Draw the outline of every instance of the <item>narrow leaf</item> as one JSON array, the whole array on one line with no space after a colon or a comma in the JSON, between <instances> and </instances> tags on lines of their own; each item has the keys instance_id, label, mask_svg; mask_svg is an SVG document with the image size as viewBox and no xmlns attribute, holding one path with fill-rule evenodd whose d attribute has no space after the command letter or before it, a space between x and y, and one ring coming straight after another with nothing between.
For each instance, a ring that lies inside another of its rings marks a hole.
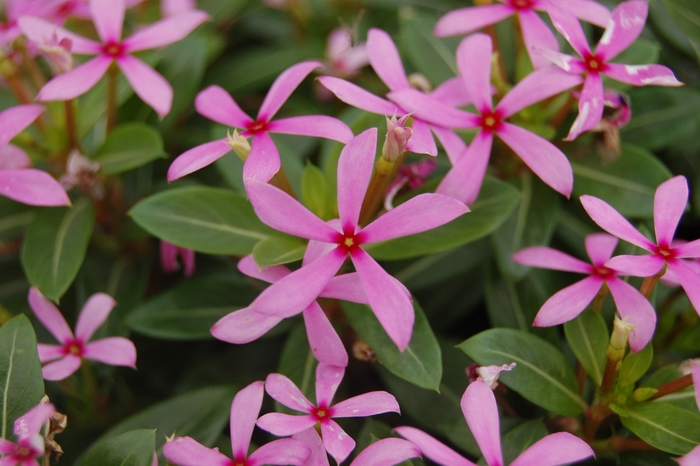
<instances>
[{"instance_id":1,"label":"narrow leaf","mask_svg":"<svg viewBox=\"0 0 700 466\"><path fill-rule=\"evenodd\" d=\"M606 360L606 349L608 344L609 338L607 327L602 317L597 313L589 309L584 311L576 318L564 324L564 331L568 343L580 363L597 386L601 386Z\"/></svg>"},{"instance_id":2,"label":"narrow leaf","mask_svg":"<svg viewBox=\"0 0 700 466\"><path fill-rule=\"evenodd\" d=\"M700 443L700 416L681 408L664 403L646 403L626 407L627 416L621 417L623 425L632 431L640 438L651 445L663 451L676 455L684 455Z\"/></svg>"},{"instance_id":3,"label":"narrow leaf","mask_svg":"<svg viewBox=\"0 0 700 466\"><path fill-rule=\"evenodd\" d=\"M78 464L78 466L91 466L95 465L106 466L151 466L155 448L155 430L149 429L140 429L127 432L118 436L103 440L94 445Z\"/></svg>"},{"instance_id":4,"label":"narrow leaf","mask_svg":"<svg viewBox=\"0 0 700 466\"><path fill-rule=\"evenodd\" d=\"M619 376L619 385L631 385L644 376L651 365L653 358L653 347L650 343L642 350L636 353L630 353L623 359Z\"/></svg>"},{"instance_id":5,"label":"narrow leaf","mask_svg":"<svg viewBox=\"0 0 700 466\"><path fill-rule=\"evenodd\" d=\"M165 156L162 139L159 133L153 128L142 123L128 123L117 127L110 133L102 146L97 152L93 159L101 165L100 173L107 175L122 173L146 164L154 160Z\"/></svg>"},{"instance_id":6,"label":"narrow leaf","mask_svg":"<svg viewBox=\"0 0 700 466\"><path fill-rule=\"evenodd\" d=\"M299 238L291 236L272 235L267 238L260 241L253 248L253 256L256 263L261 267L284 264L300 260L303 258L307 243Z\"/></svg>"}]
</instances>

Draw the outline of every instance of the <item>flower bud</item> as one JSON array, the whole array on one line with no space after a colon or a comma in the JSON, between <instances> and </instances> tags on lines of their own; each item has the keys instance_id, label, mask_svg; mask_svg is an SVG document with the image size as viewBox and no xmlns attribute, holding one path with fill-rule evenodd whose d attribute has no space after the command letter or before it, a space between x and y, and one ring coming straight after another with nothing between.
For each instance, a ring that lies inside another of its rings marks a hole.
<instances>
[{"instance_id":1,"label":"flower bud","mask_svg":"<svg viewBox=\"0 0 700 466\"><path fill-rule=\"evenodd\" d=\"M58 41L56 34L45 44L39 44L38 47L46 57L54 70L55 74L61 74L69 71L73 69L73 59L70 52L72 48L72 42L70 38L64 38Z\"/></svg>"},{"instance_id":2,"label":"flower bud","mask_svg":"<svg viewBox=\"0 0 700 466\"><path fill-rule=\"evenodd\" d=\"M382 150L382 157L390 162L395 162L406 150L406 146L408 141L413 134L413 130L409 127L404 126L411 114L407 114L397 120L395 114L391 119L386 117L387 129L386 138Z\"/></svg>"},{"instance_id":3,"label":"flower bud","mask_svg":"<svg viewBox=\"0 0 700 466\"><path fill-rule=\"evenodd\" d=\"M630 333L636 326L628 322L626 317L621 319L616 315L614 319L614 326L609 345L606 352L609 358L615 361L621 360L624 356L625 350L628 343Z\"/></svg>"},{"instance_id":4,"label":"flower bud","mask_svg":"<svg viewBox=\"0 0 700 466\"><path fill-rule=\"evenodd\" d=\"M233 134L227 134L228 138L227 143L239 157L245 162L251 150L251 146L246 137L239 135L237 129L234 129Z\"/></svg>"}]
</instances>

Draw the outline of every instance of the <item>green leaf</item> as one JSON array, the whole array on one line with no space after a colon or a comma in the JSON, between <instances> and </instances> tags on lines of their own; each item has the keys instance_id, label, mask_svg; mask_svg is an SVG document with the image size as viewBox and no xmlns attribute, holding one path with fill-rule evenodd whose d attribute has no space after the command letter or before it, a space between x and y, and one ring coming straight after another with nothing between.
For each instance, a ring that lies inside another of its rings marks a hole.
<instances>
[{"instance_id":1,"label":"green leaf","mask_svg":"<svg viewBox=\"0 0 700 466\"><path fill-rule=\"evenodd\" d=\"M657 448L675 455L684 455L700 443L700 416L681 408L664 403L654 402L628 406L626 408L627 415L620 418L622 423L644 441Z\"/></svg>"},{"instance_id":2,"label":"green leaf","mask_svg":"<svg viewBox=\"0 0 700 466\"><path fill-rule=\"evenodd\" d=\"M550 411L567 416L578 416L586 408L586 404L577 393L577 383L573 372L565 356L554 346L534 335L511 329L497 328L479 333L457 346L480 365L501 365L515 362L517 366L511 371L502 373L499 380L532 402Z\"/></svg>"},{"instance_id":3,"label":"green leaf","mask_svg":"<svg viewBox=\"0 0 700 466\"><path fill-rule=\"evenodd\" d=\"M36 338L31 324L25 315L20 315L13 318L0 327L0 413L2 414L0 428L0 438L7 438L13 431L14 421L40 402L44 394L44 386L40 362L38 356Z\"/></svg>"},{"instance_id":4,"label":"green leaf","mask_svg":"<svg viewBox=\"0 0 700 466\"><path fill-rule=\"evenodd\" d=\"M620 370L619 379L619 385L631 385L633 384L644 376L651 365L653 358L653 346L649 343L644 349L636 353L630 353L623 359Z\"/></svg>"},{"instance_id":5,"label":"green leaf","mask_svg":"<svg viewBox=\"0 0 700 466\"><path fill-rule=\"evenodd\" d=\"M128 123L117 127L110 133L102 146L92 159L101 164L100 173L107 175L122 173L144 165L154 160L165 156L162 139L159 132L153 128L142 123Z\"/></svg>"},{"instance_id":6,"label":"green leaf","mask_svg":"<svg viewBox=\"0 0 700 466\"><path fill-rule=\"evenodd\" d=\"M192 186L172 189L158 193L136 204L129 213L139 225L157 237L181 247L212 254L243 255L251 253L256 242L268 237L273 231L259 220L245 196L225 189L206 187Z\"/></svg>"},{"instance_id":7,"label":"green leaf","mask_svg":"<svg viewBox=\"0 0 700 466\"><path fill-rule=\"evenodd\" d=\"M567 341L572 350L587 373L598 387L602 384L603 374L605 369L606 359L606 350L608 345L609 339L608 331L605 322L599 313L587 309L576 318L564 324L564 330Z\"/></svg>"},{"instance_id":8,"label":"green leaf","mask_svg":"<svg viewBox=\"0 0 700 466\"><path fill-rule=\"evenodd\" d=\"M34 221L28 228L22 253L22 263L30 283L41 291L43 295L52 300L56 301L63 295L75 278L84 259L94 223L94 206L89 198L81 198L73 207L44 209L38 212Z\"/></svg>"},{"instance_id":9,"label":"green leaf","mask_svg":"<svg viewBox=\"0 0 700 466\"><path fill-rule=\"evenodd\" d=\"M694 0L661 0L666 7L669 13L679 28L686 36L688 40L692 43L697 55L697 48L700 44L700 5Z\"/></svg>"},{"instance_id":10,"label":"green leaf","mask_svg":"<svg viewBox=\"0 0 700 466\"><path fill-rule=\"evenodd\" d=\"M9 199L5 197L0 196L0 243L7 242L17 237L23 229L31 223L35 217L35 208Z\"/></svg>"},{"instance_id":11,"label":"green leaf","mask_svg":"<svg viewBox=\"0 0 700 466\"><path fill-rule=\"evenodd\" d=\"M101 441L92 447L89 451L78 464L78 466L92 466L96 465L105 466L151 466L155 449L155 431L150 429L135 430Z\"/></svg>"},{"instance_id":12,"label":"green leaf","mask_svg":"<svg viewBox=\"0 0 700 466\"><path fill-rule=\"evenodd\" d=\"M302 173L301 190L301 198L304 205L321 219L328 220L332 218L330 215L332 211L330 203L331 196L328 182L323 172L318 167L308 162Z\"/></svg>"},{"instance_id":13,"label":"green leaf","mask_svg":"<svg viewBox=\"0 0 700 466\"><path fill-rule=\"evenodd\" d=\"M471 207L471 212L464 214L451 222L438 228L426 232L369 245L365 248L376 259L392 260L409 258L451 249L476 240L490 234L506 220L518 204L519 194L517 190L508 184L490 177L486 177L478 198Z\"/></svg>"},{"instance_id":14,"label":"green leaf","mask_svg":"<svg viewBox=\"0 0 700 466\"><path fill-rule=\"evenodd\" d=\"M651 217L653 209L653 196L658 185L667 180L673 175L651 152L630 144L623 144L621 156L609 163L603 161L596 156L572 164L575 178L573 196L577 198L581 195L588 194L604 199L624 216L628 217L643 218Z\"/></svg>"},{"instance_id":15,"label":"green leaf","mask_svg":"<svg viewBox=\"0 0 700 466\"><path fill-rule=\"evenodd\" d=\"M441 350L429 324L422 310L414 298L415 322L411 340L407 348L402 353L386 333L369 306L360 304L343 302L343 309L352 327L377 356L380 363L384 365L391 373L420 387L435 390L439 390L442 373Z\"/></svg>"},{"instance_id":16,"label":"green leaf","mask_svg":"<svg viewBox=\"0 0 700 466\"><path fill-rule=\"evenodd\" d=\"M297 261L303 258L307 244L304 240L296 237L284 235L272 235L258 242L254 247L252 252L255 262L261 267L284 264Z\"/></svg>"}]
</instances>

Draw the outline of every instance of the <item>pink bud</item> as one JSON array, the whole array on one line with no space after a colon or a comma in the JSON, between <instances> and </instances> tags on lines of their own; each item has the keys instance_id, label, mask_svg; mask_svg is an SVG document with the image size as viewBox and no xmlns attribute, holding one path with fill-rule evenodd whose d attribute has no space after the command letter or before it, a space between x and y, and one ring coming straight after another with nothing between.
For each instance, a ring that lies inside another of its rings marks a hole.
<instances>
[{"instance_id":1,"label":"pink bud","mask_svg":"<svg viewBox=\"0 0 700 466\"><path fill-rule=\"evenodd\" d=\"M387 129L386 138L382 150L382 157L390 162L395 162L406 150L407 143L413 133L412 128L404 126L411 114L407 114L397 120L395 114L391 119L386 117Z\"/></svg>"}]
</instances>

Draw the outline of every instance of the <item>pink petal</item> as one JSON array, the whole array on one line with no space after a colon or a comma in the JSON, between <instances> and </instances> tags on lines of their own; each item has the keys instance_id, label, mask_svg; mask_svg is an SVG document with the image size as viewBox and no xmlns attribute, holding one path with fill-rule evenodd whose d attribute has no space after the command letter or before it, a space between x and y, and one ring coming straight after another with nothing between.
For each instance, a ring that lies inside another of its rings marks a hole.
<instances>
[{"instance_id":1,"label":"pink petal","mask_svg":"<svg viewBox=\"0 0 700 466\"><path fill-rule=\"evenodd\" d=\"M636 326L630 333L629 343L632 352L637 352L643 349L650 342L654 332L656 324L656 314L653 308L649 302L638 290L628 283L616 277L613 277L606 280L617 309L621 317Z\"/></svg>"},{"instance_id":2,"label":"pink petal","mask_svg":"<svg viewBox=\"0 0 700 466\"><path fill-rule=\"evenodd\" d=\"M124 0L90 0L90 7L93 23L103 43L120 42L121 38L126 6Z\"/></svg>"},{"instance_id":3,"label":"pink petal","mask_svg":"<svg viewBox=\"0 0 700 466\"><path fill-rule=\"evenodd\" d=\"M65 191L58 182L47 173L36 169L9 169L7 170L0 170L0 194L14 200L28 205L47 206L61 206L70 205L71 203Z\"/></svg>"},{"instance_id":4,"label":"pink petal","mask_svg":"<svg viewBox=\"0 0 700 466\"><path fill-rule=\"evenodd\" d=\"M595 197L588 195L582 195L580 200L584 208L593 221L597 224L604 230L613 235L641 248L649 251L653 250L655 245L645 237L611 206L604 201Z\"/></svg>"},{"instance_id":5,"label":"pink petal","mask_svg":"<svg viewBox=\"0 0 700 466\"><path fill-rule=\"evenodd\" d=\"M571 128L566 140L571 141L575 139L582 133L594 129L599 123L603 115L604 103L603 85L600 75L591 73L585 79L582 91L579 100L579 113Z\"/></svg>"},{"instance_id":6,"label":"pink petal","mask_svg":"<svg viewBox=\"0 0 700 466\"><path fill-rule=\"evenodd\" d=\"M6 454L13 453L16 447L14 443L8 440L0 438L0 454ZM0 466L16 466L15 460L8 457L0 458Z\"/></svg>"},{"instance_id":7,"label":"pink petal","mask_svg":"<svg viewBox=\"0 0 700 466\"><path fill-rule=\"evenodd\" d=\"M422 120L415 118L412 125L413 133L407 142L406 151L407 151L419 154L428 154L433 156L437 156L437 147L436 145L428 124Z\"/></svg>"},{"instance_id":8,"label":"pink petal","mask_svg":"<svg viewBox=\"0 0 700 466\"><path fill-rule=\"evenodd\" d=\"M172 86L158 73L149 66L140 60L130 55L123 55L117 59L117 63L131 85L135 92L142 100L156 111L160 118L164 118L169 113L172 106L173 94Z\"/></svg>"},{"instance_id":9,"label":"pink petal","mask_svg":"<svg viewBox=\"0 0 700 466\"><path fill-rule=\"evenodd\" d=\"M410 235L436 228L450 222L470 210L463 203L450 197L440 194L425 193L414 197L381 216L363 229L361 234L361 243L372 243Z\"/></svg>"},{"instance_id":10,"label":"pink petal","mask_svg":"<svg viewBox=\"0 0 700 466\"><path fill-rule=\"evenodd\" d=\"M699 445L682 457L673 459L681 466L697 466L700 462L700 445Z\"/></svg>"},{"instance_id":11,"label":"pink petal","mask_svg":"<svg viewBox=\"0 0 700 466\"><path fill-rule=\"evenodd\" d=\"M254 122L248 115L243 112L232 97L222 88L216 85L212 85L199 92L195 100L195 107L198 113L209 119L224 125L240 128L245 128L247 124Z\"/></svg>"},{"instance_id":12,"label":"pink petal","mask_svg":"<svg viewBox=\"0 0 700 466\"><path fill-rule=\"evenodd\" d=\"M222 139L200 145L183 153L175 159L168 170L167 179L171 182L209 165L233 149L226 143L227 139Z\"/></svg>"},{"instance_id":13,"label":"pink petal","mask_svg":"<svg viewBox=\"0 0 700 466\"><path fill-rule=\"evenodd\" d=\"M321 363L316 367L316 377L315 388L317 405L320 407L324 406L329 407L336 392L343 378L345 370L345 367L332 365Z\"/></svg>"},{"instance_id":14,"label":"pink petal","mask_svg":"<svg viewBox=\"0 0 700 466\"><path fill-rule=\"evenodd\" d=\"M322 297L337 299L364 304L369 304L367 297L358 274L356 273L349 273L333 277L319 295Z\"/></svg>"},{"instance_id":15,"label":"pink petal","mask_svg":"<svg viewBox=\"0 0 700 466\"><path fill-rule=\"evenodd\" d=\"M451 197L468 205L472 205L478 196L487 168L493 141L493 132L482 130L476 135L471 144L459 158L452 168L443 179L437 189L436 193Z\"/></svg>"},{"instance_id":16,"label":"pink petal","mask_svg":"<svg viewBox=\"0 0 700 466\"><path fill-rule=\"evenodd\" d=\"M467 147L466 143L456 134L451 130L438 126L431 126L432 131L434 132L444 149L451 163L454 165L461 155L466 151Z\"/></svg>"},{"instance_id":17,"label":"pink petal","mask_svg":"<svg viewBox=\"0 0 700 466\"><path fill-rule=\"evenodd\" d=\"M588 255L594 265L597 266L604 265L611 257L618 243L618 239L616 237L603 233L596 233L585 236L585 247Z\"/></svg>"},{"instance_id":18,"label":"pink petal","mask_svg":"<svg viewBox=\"0 0 700 466\"><path fill-rule=\"evenodd\" d=\"M37 348L40 362L44 363L61 358L65 355L65 349L63 346L38 343Z\"/></svg>"},{"instance_id":19,"label":"pink petal","mask_svg":"<svg viewBox=\"0 0 700 466\"><path fill-rule=\"evenodd\" d=\"M370 64L379 77L387 86L391 91L410 88L402 62L397 49L392 39L385 31L375 28L371 28L368 33L367 48Z\"/></svg>"},{"instance_id":20,"label":"pink petal","mask_svg":"<svg viewBox=\"0 0 700 466\"><path fill-rule=\"evenodd\" d=\"M607 27L611 18L610 12L607 8L596 1L586 0L567 0L566 5L567 10L571 11L576 17L585 21L603 28Z\"/></svg>"},{"instance_id":21,"label":"pink petal","mask_svg":"<svg viewBox=\"0 0 700 466\"><path fill-rule=\"evenodd\" d=\"M304 442L311 448L311 453L304 466L330 466L327 453L317 430L313 427L310 428L293 435L293 438Z\"/></svg>"},{"instance_id":22,"label":"pink petal","mask_svg":"<svg viewBox=\"0 0 700 466\"><path fill-rule=\"evenodd\" d=\"M101 362L105 364L131 367L135 367L136 363L136 349L133 343L129 339L122 337L110 337L98 340L85 345L83 353L83 357Z\"/></svg>"},{"instance_id":23,"label":"pink petal","mask_svg":"<svg viewBox=\"0 0 700 466\"><path fill-rule=\"evenodd\" d=\"M677 80L672 70L664 66L655 64L643 65L626 65L614 63L608 63L605 68L604 74L615 80L637 86L655 85L676 87L684 84Z\"/></svg>"},{"instance_id":24,"label":"pink petal","mask_svg":"<svg viewBox=\"0 0 700 466\"><path fill-rule=\"evenodd\" d=\"M468 386L461 400L461 407L467 423L479 446L483 456L489 466L500 466L504 464L502 457L499 426L499 416L495 398L491 389L483 380L477 380Z\"/></svg>"},{"instance_id":25,"label":"pink petal","mask_svg":"<svg viewBox=\"0 0 700 466\"><path fill-rule=\"evenodd\" d=\"M678 246L673 248L676 257L681 258L695 258L700 257L700 239L698 239Z\"/></svg>"},{"instance_id":26,"label":"pink petal","mask_svg":"<svg viewBox=\"0 0 700 466\"><path fill-rule=\"evenodd\" d=\"M318 259L337 247L337 243L328 243L314 240L310 240L304 253L304 256L302 260L302 266L306 265ZM339 219L333 219L325 222L330 226L339 232L341 229Z\"/></svg>"},{"instance_id":27,"label":"pink petal","mask_svg":"<svg viewBox=\"0 0 700 466\"><path fill-rule=\"evenodd\" d=\"M583 82L583 80L580 76L568 73L556 67L550 66L533 72L528 75L509 91L497 105L497 109L501 111L503 118L506 118L533 104L560 93Z\"/></svg>"},{"instance_id":28,"label":"pink petal","mask_svg":"<svg viewBox=\"0 0 700 466\"><path fill-rule=\"evenodd\" d=\"M336 241L339 233L317 217L296 200L280 189L266 183L252 179L248 179L247 186L247 193L255 211L261 221L274 229L296 236L332 243Z\"/></svg>"},{"instance_id":29,"label":"pink petal","mask_svg":"<svg viewBox=\"0 0 700 466\"><path fill-rule=\"evenodd\" d=\"M310 415L302 416L296 416L279 413L269 413L260 417L256 423L258 427L271 433L278 436L287 436L296 434L314 426L317 422L316 418Z\"/></svg>"},{"instance_id":30,"label":"pink petal","mask_svg":"<svg viewBox=\"0 0 700 466\"><path fill-rule=\"evenodd\" d=\"M31 160L24 150L12 144L8 143L1 147L0 148L0 170L28 168L31 164Z\"/></svg>"},{"instance_id":31,"label":"pink petal","mask_svg":"<svg viewBox=\"0 0 700 466\"><path fill-rule=\"evenodd\" d=\"M550 3L547 9L550 15L554 27L571 45L576 52L582 57L590 54L590 48L585 34L579 21L567 8L561 5ZM557 50L548 47L546 49Z\"/></svg>"},{"instance_id":32,"label":"pink petal","mask_svg":"<svg viewBox=\"0 0 700 466\"><path fill-rule=\"evenodd\" d=\"M173 440L165 443L163 446L163 454L166 458L168 462L182 466L200 466L203 464L214 466L230 466L231 460L216 449L211 449L206 447L189 437L178 437Z\"/></svg>"},{"instance_id":33,"label":"pink petal","mask_svg":"<svg viewBox=\"0 0 700 466\"><path fill-rule=\"evenodd\" d=\"M558 466L563 464L567 464L579 461L589 457L594 456L594 452L590 446L581 439L567 432L557 432L546 437L536 442L528 448L512 462L510 466Z\"/></svg>"},{"instance_id":34,"label":"pink petal","mask_svg":"<svg viewBox=\"0 0 700 466\"><path fill-rule=\"evenodd\" d=\"M96 293L91 296L85 304L77 321L75 334L77 339L84 341L88 341L99 327L103 324L117 303L112 297L104 293Z\"/></svg>"},{"instance_id":35,"label":"pink petal","mask_svg":"<svg viewBox=\"0 0 700 466\"><path fill-rule=\"evenodd\" d=\"M62 380L68 377L81 367L82 361L80 357L70 354L63 358L45 365L42 368L42 375L45 380L54 381Z\"/></svg>"},{"instance_id":36,"label":"pink petal","mask_svg":"<svg viewBox=\"0 0 700 466\"><path fill-rule=\"evenodd\" d=\"M372 391L374 392L365 393L342 401L333 406L333 418L352 417L362 417L391 412L400 413L399 405L394 396L384 391Z\"/></svg>"},{"instance_id":37,"label":"pink petal","mask_svg":"<svg viewBox=\"0 0 700 466\"><path fill-rule=\"evenodd\" d=\"M590 276L561 290L550 297L542 306L534 320L533 325L539 327L548 327L561 324L571 320L578 316L591 302L595 298L603 283L601 278L594 276Z\"/></svg>"},{"instance_id":38,"label":"pink petal","mask_svg":"<svg viewBox=\"0 0 700 466\"><path fill-rule=\"evenodd\" d=\"M520 264L532 267L589 274L593 271L591 265L565 253L549 247L541 246L534 246L520 250L512 256L512 260Z\"/></svg>"},{"instance_id":39,"label":"pink petal","mask_svg":"<svg viewBox=\"0 0 700 466\"><path fill-rule=\"evenodd\" d=\"M32 287L29 291L28 298L29 304L37 318L61 344L66 344L74 339L73 334L61 313L50 301L43 296L37 288Z\"/></svg>"},{"instance_id":40,"label":"pink petal","mask_svg":"<svg viewBox=\"0 0 700 466\"><path fill-rule=\"evenodd\" d=\"M694 271L681 261L677 260L669 261L669 265L675 274L693 306L698 314L700 314L700 274Z\"/></svg>"},{"instance_id":41,"label":"pink petal","mask_svg":"<svg viewBox=\"0 0 700 466\"><path fill-rule=\"evenodd\" d=\"M123 41L125 52L130 53L150 49L163 47L183 39L193 30L209 18L208 14L202 11L196 10L181 13L161 20L147 27L142 29Z\"/></svg>"},{"instance_id":42,"label":"pink petal","mask_svg":"<svg viewBox=\"0 0 700 466\"><path fill-rule=\"evenodd\" d=\"M243 274L269 283L273 283L290 274L292 272L284 266L278 266L260 267L255 262L252 255L247 255L238 262L238 268Z\"/></svg>"},{"instance_id":43,"label":"pink petal","mask_svg":"<svg viewBox=\"0 0 700 466\"><path fill-rule=\"evenodd\" d=\"M258 113L258 120L270 121L274 115L306 76L314 70L323 65L319 62L313 61L307 61L292 66L281 73L272 85Z\"/></svg>"},{"instance_id":44,"label":"pink petal","mask_svg":"<svg viewBox=\"0 0 700 466\"><path fill-rule=\"evenodd\" d=\"M395 428L392 430L408 440L419 448L421 453L427 458L441 465L458 466L476 466L476 464L466 459L455 451L440 442L436 439L422 431L412 427L405 426Z\"/></svg>"},{"instance_id":45,"label":"pink petal","mask_svg":"<svg viewBox=\"0 0 700 466\"><path fill-rule=\"evenodd\" d=\"M364 250L357 248L351 252L352 261L361 279L371 307L385 331L402 352L407 347L411 338L415 317L413 307L409 299L399 285Z\"/></svg>"},{"instance_id":46,"label":"pink petal","mask_svg":"<svg viewBox=\"0 0 700 466\"><path fill-rule=\"evenodd\" d=\"M670 246L678 224L687 204L688 198L688 186L686 178L682 176L677 176L666 181L659 185L655 193L654 200L654 222L657 244L661 246Z\"/></svg>"},{"instance_id":47,"label":"pink petal","mask_svg":"<svg viewBox=\"0 0 700 466\"><path fill-rule=\"evenodd\" d=\"M493 46L491 39L488 35L480 33L476 33L464 39L459 45L456 54L458 68L462 77L468 94L479 112L483 113L492 109L491 90L490 78L491 74L491 59Z\"/></svg>"},{"instance_id":48,"label":"pink petal","mask_svg":"<svg viewBox=\"0 0 700 466\"><path fill-rule=\"evenodd\" d=\"M632 44L642 32L646 21L648 10L648 2L641 0L622 2L612 11L612 19L600 40L596 49L595 53L602 56L605 61L609 61Z\"/></svg>"},{"instance_id":49,"label":"pink petal","mask_svg":"<svg viewBox=\"0 0 700 466\"><path fill-rule=\"evenodd\" d=\"M245 308L232 312L222 318L213 325L210 332L214 337L220 340L235 344L244 344L256 340L278 324L284 318L261 313L248 308Z\"/></svg>"},{"instance_id":50,"label":"pink petal","mask_svg":"<svg viewBox=\"0 0 700 466\"><path fill-rule=\"evenodd\" d=\"M638 256L626 255L617 256L610 259L605 266L614 270L621 275L628 275L646 277L654 275L660 271L664 264L664 259L655 254Z\"/></svg>"},{"instance_id":51,"label":"pink petal","mask_svg":"<svg viewBox=\"0 0 700 466\"><path fill-rule=\"evenodd\" d=\"M263 445L250 455L246 463L249 466L259 466L271 464L303 466L307 464L306 462L312 452L310 448L303 440L289 439L278 439Z\"/></svg>"},{"instance_id":52,"label":"pink petal","mask_svg":"<svg viewBox=\"0 0 700 466\"><path fill-rule=\"evenodd\" d=\"M38 434L49 419L55 412L55 408L53 404L49 403L40 403L40 404L30 409L23 415L15 420L14 425L14 432L20 441L26 439L28 439L37 434Z\"/></svg>"},{"instance_id":53,"label":"pink petal","mask_svg":"<svg viewBox=\"0 0 700 466\"><path fill-rule=\"evenodd\" d=\"M549 28L539 16L533 10L519 10L518 15L520 20L524 43L531 60L535 69L539 69L549 65L549 61L544 57L537 53L536 48L558 51L558 45L557 39Z\"/></svg>"},{"instance_id":54,"label":"pink petal","mask_svg":"<svg viewBox=\"0 0 700 466\"><path fill-rule=\"evenodd\" d=\"M374 163L377 143L377 128L372 128L360 134L350 141L341 152L338 162L337 177L337 188L338 210L343 232L354 234L357 228L360 212L367 188L369 184Z\"/></svg>"},{"instance_id":55,"label":"pink petal","mask_svg":"<svg viewBox=\"0 0 700 466\"><path fill-rule=\"evenodd\" d=\"M320 306L314 301L304 310L303 314L308 341L315 358L321 363L337 366L346 367L348 364L348 355L340 338Z\"/></svg>"},{"instance_id":56,"label":"pink petal","mask_svg":"<svg viewBox=\"0 0 700 466\"><path fill-rule=\"evenodd\" d=\"M83 94L93 87L103 76L113 61L110 56L100 55L77 67L72 70L57 76L52 79L42 88L37 96L37 100L42 101L61 101L70 100L78 96Z\"/></svg>"},{"instance_id":57,"label":"pink petal","mask_svg":"<svg viewBox=\"0 0 700 466\"><path fill-rule=\"evenodd\" d=\"M350 105L372 113L380 114L384 115L403 114L402 110L393 103L374 95L354 84L339 78L327 76L317 78L321 84L335 94L338 99Z\"/></svg>"},{"instance_id":58,"label":"pink petal","mask_svg":"<svg viewBox=\"0 0 700 466\"><path fill-rule=\"evenodd\" d=\"M71 53L78 54L99 54L102 48L102 44L82 37L54 24L39 18L30 16L25 16L18 19L18 24L24 35L31 41L37 44L46 44L56 39L56 43L60 43L61 39L68 38L71 42Z\"/></svg>"},{"instance_id":59,"label":"pink petal","mask_svg":"<svg viewBox=\"0 0 700 466\"><path fill-rule=\"evenodd\" d=\"M327 116L313 116L309 115L286 118L273 121L268 124L268 131L274 133L290 134L317 137L338 141L344 143L348 143L353 137L352 130L343 122L335 118Z\"/></svg>"},{"instance_id":60,"label":"pink petal","mask_svg":"<svg viewBox=\"0 0 700 466\"><path fill-rule=\"evenodd\" d=\"M480 117L476 115L457 109L442 103L421 92L414 89L403 89L405 90L395 91L388 94L388 98L399 105L403 110L414 114L414 116L432 124L447 128L464 129L470 129L480 127Z\"/></svg>"},{"instance_id":61,"label":"pink petal","mask_svg":"<svg viewBox=\"0 0 700 466\"><path fill-rule=\"evenodd\" d=\"M434 34L438 37L442 37L458 35L464 35L480 29L488 25L496 23L512 15L515 11L512 7L504 5L486 5L488 6L467 7L454 10L442 16L434 28Z\"/></svg>"},{"instance_id":62,"label":"pink petal","mask_svg":"<svg viewBox=\"0 0 700 466\"><path fill-rule=\"evenodd\" d=\"M230 413L230 426L231 442L234 458L246 458L255 425L261 408L264 394L264 383L257 380L239 391L235 396L232 403Z\"/></svg>"},{"instance_id":63,"label":"pink petal","mask_svg":"<svg viewBox=\"0 0 700 466\"><path fill-rule=\"evenodd\" d=\"M502 123L497 134L525 163L542 181L564 196L569 197L573 187L573 172L567 157L555 146L550 142L539 136L524 129L509 123Z\"/></svg>"},{"instance_id":64,"label":"pink petal","mask_svg":"<svg viewBox=\"0 0 700 466\"><path fill-rule=\"evenodd\" d=\"M12 139L37 119L39 115L43 112L44 107L40 105L21 105L12 107L0 112L0 127L3 131L0 131L0 147L4 148ZM23 168L29 165L19 166L15 166L8 164L3 160L0 164L0 169L17 168Z\"/></svg>"},{"instance_id":65,"label":"pink petal","mask_svg":"<svg viewBox=\"0 0 700 466\"><path fill-rule=\"evenodd\" d=\"M281 163L278 150L268 133L259 133L253 136L250 152L245 162L243 172L244 183L247 185L248 179L253 179L265 183L269 182L280 169Z\"/></svg>"},{"instance_id":66,"label":"pink petal","mask_svg":"<svg viewBox=\"0 0 700 466\"><path fill-rule=\"evenodd\" d=\"M582 74L587 72L586 65L581 59L565 54L543 49L535 49L535 51L566 72L574 74Z\"/></svg>"},{"instance_id":67,"label":"pink petal","mask_svg":"<svg viewBox=\"0 0 700 466\"><path fill-rule=\"evenodd\" d=\"M410 442L395 438L387 438L376 441L361 451L349 466L393 466L408 460L407 459L421 457L420 452L417 447ZM457 464L454 466L461 466Z\"/></svg>"},{"instance_id":68,"label":"pink petal","mask_svg":"<svg viewBox=\"0 0 700 466\"><path fill-rule=\"evenodd\" d=\"M444 104L455 107L467 105L472 102L463 81L461 77L457 76L449 79L438 86L430 93L430 96Z\"/></svg>"},{"instance_id":69,"label":"pink petal","mask_svg":"<svg viewBox=\"0 0 700 466\"><path fill-rule=\"evenodd\" d=\"M355 447L356 443L335 421L329 419L324 422L321 422L321 432L324 446L328 452L336 461L339 464L347 458Z\"/></svg>"}]
</instances>

